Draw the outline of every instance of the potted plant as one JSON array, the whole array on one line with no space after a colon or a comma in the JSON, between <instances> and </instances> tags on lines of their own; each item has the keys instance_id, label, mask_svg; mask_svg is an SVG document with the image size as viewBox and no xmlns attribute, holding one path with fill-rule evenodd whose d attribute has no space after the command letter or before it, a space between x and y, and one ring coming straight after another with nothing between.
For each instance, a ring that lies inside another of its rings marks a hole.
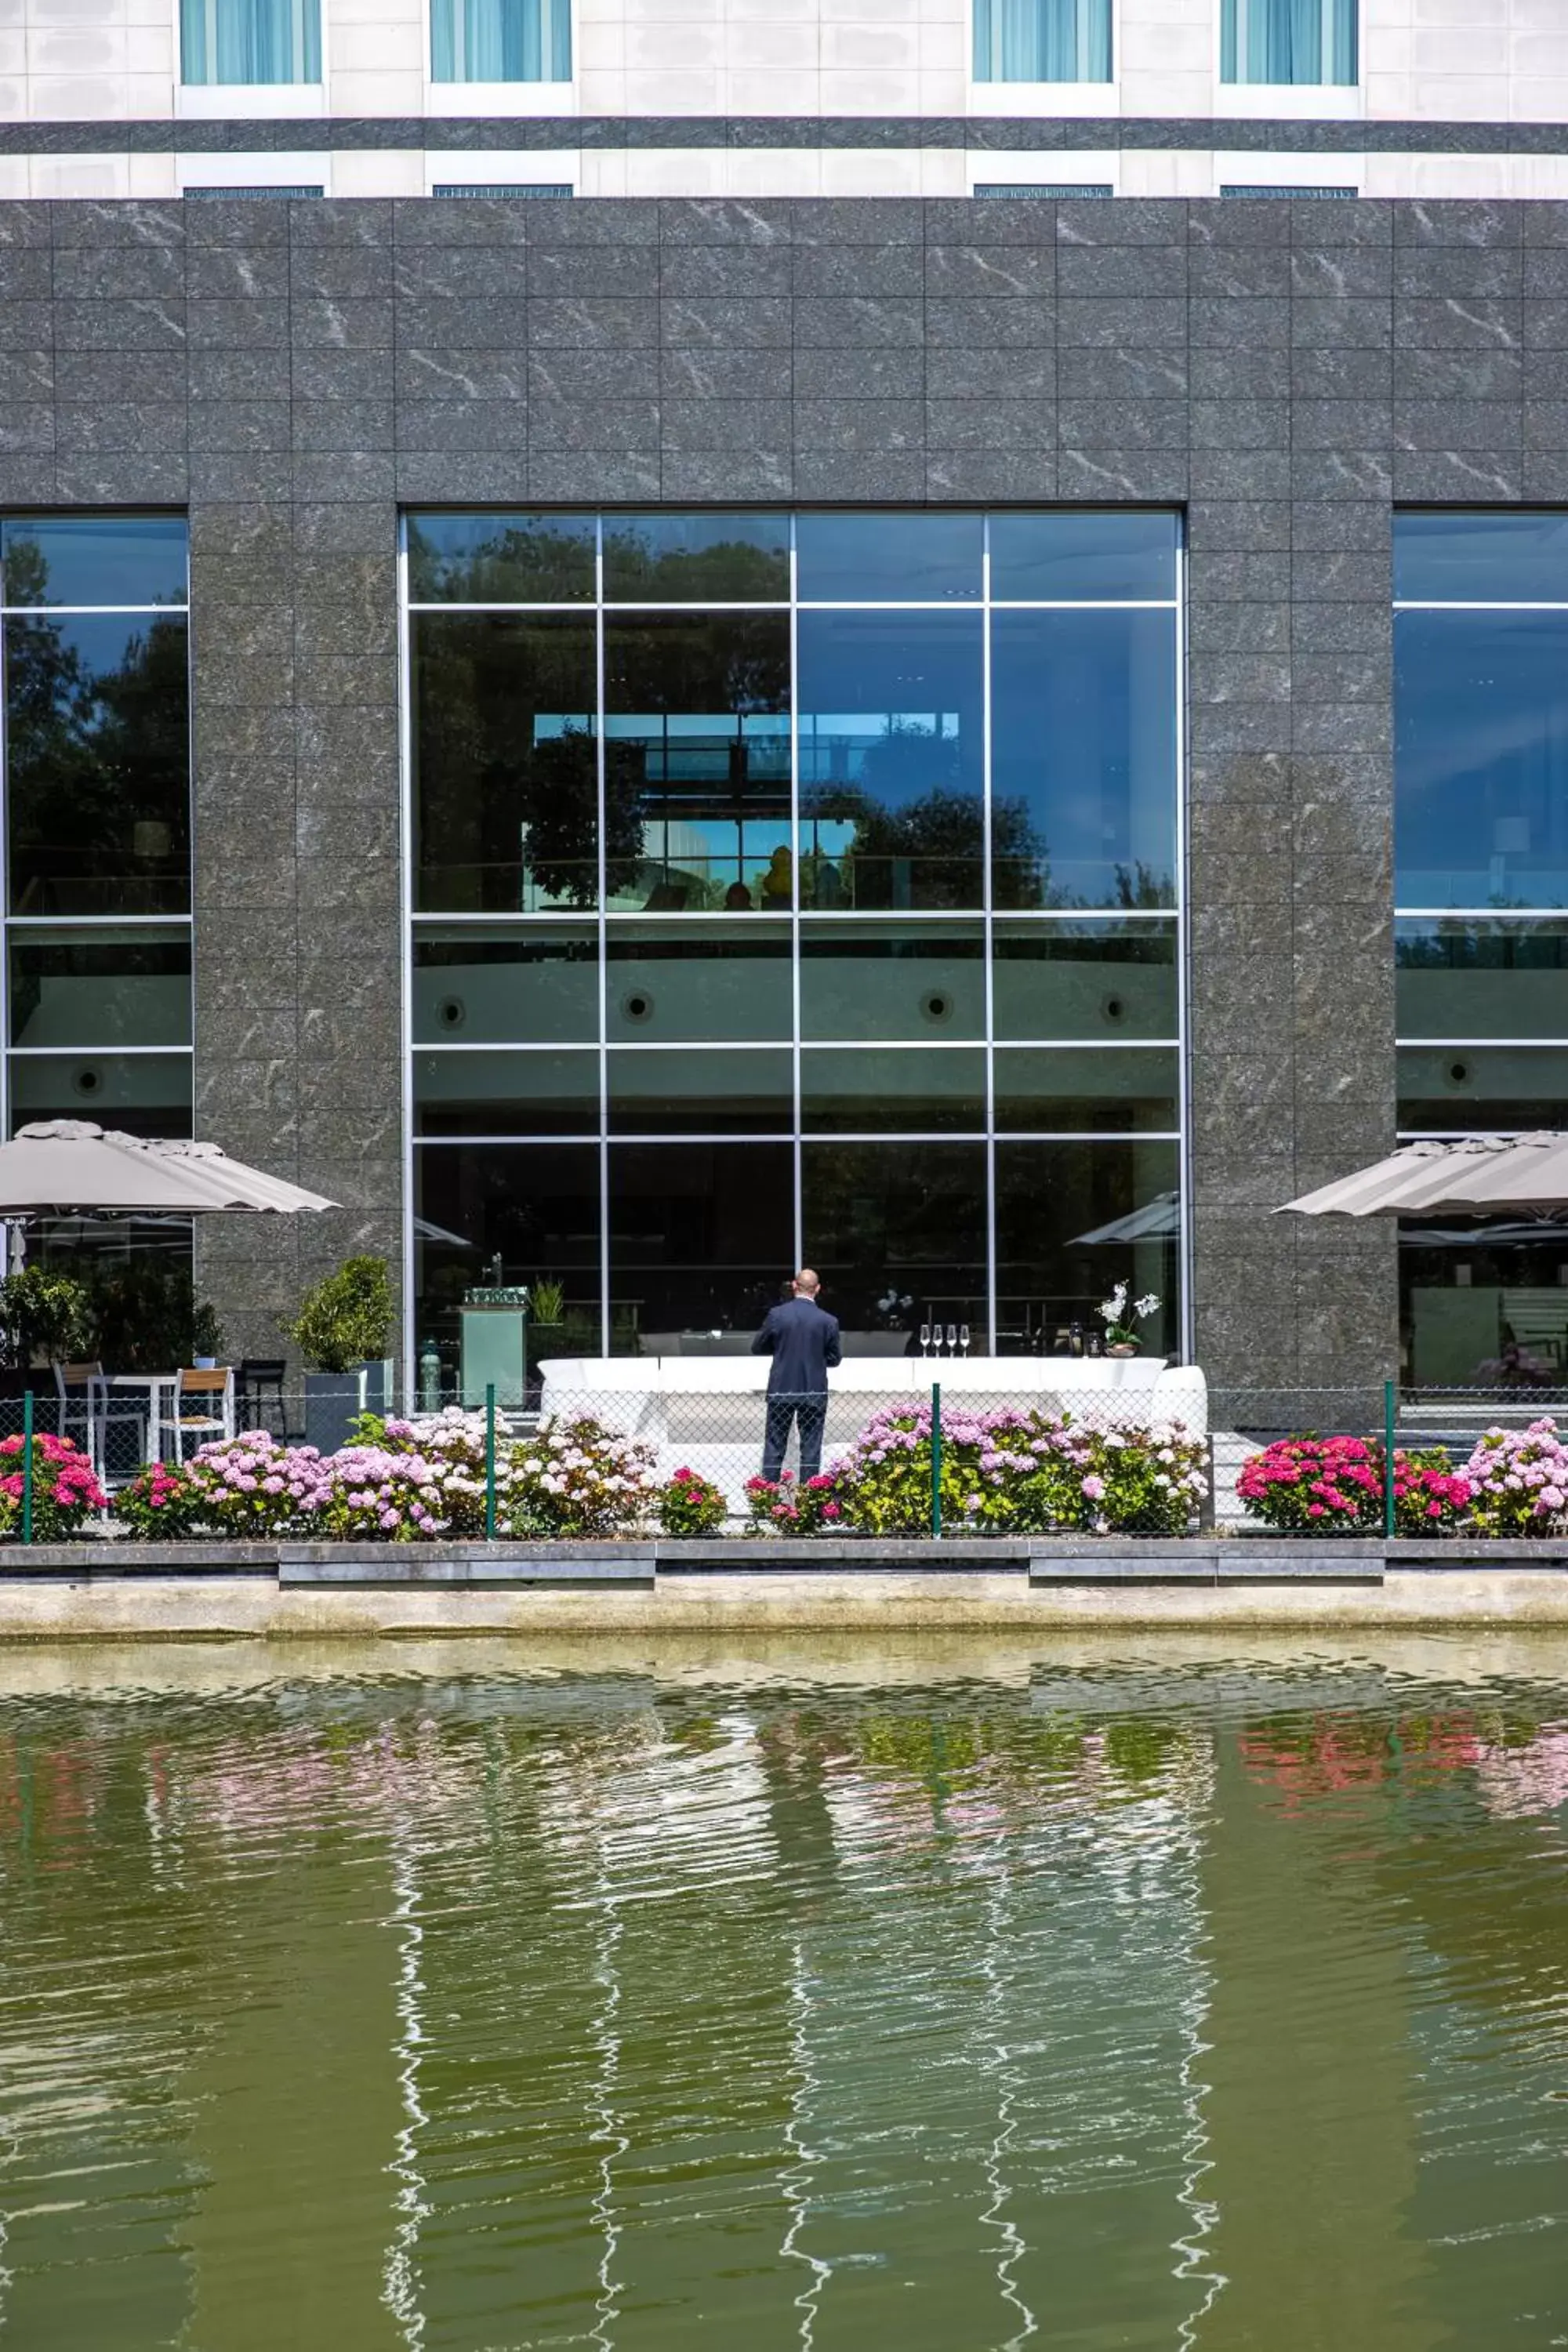
<instances>
[{"instance_id":1,"label":"potted plant","mask_svg":"<svg viewBox=\"0 0 1568 2352\"><path fill-rule=\"evenodd\" d=\"M326 1454L348 1443L351 1423L367 1410L384 1412L392 1404L393 1367L386 1355L395 1315L386 1260L370 1255L352 1257L307 1290L294 1320L282 1327L306 1360L306 1442Z\"/></svg>"},{"instance_id":2,"label":"potted plant","mask_svg":"<svg viewBox=\"0 0 1568 2352\"><path fill-rule=\"evenodd\" d=\"M78 1277L41 1262L26 1266L0 1279L0 1350L17 1377L18 1392L37 1384L27 1376L35 1365L83 1360L93 1345L93 1321L89 1292Z\"/></svg>"},{"instance_id":3,"label":"potted plant","mask_svg":"<svg viewBox=\"0 0 1568 2352\"><path fill-rule=\"evenodd\" d=\"M1129 1286L1124 1280L1114 1285L1110 1297L1100 1306L1098 1312L1106 1324L1107 1353L1112 1357L1128 1358L1138 1354L1142 1342L1137 1325L1158 1311L1162 1300L1152 1292L1129 1304Z\"/></svg>"}]
</instances>

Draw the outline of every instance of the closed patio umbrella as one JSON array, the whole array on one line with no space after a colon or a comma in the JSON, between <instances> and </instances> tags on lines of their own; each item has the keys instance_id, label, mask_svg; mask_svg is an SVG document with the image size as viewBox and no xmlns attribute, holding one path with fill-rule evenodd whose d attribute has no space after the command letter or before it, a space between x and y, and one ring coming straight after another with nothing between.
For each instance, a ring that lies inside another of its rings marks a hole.
<instances>
[{"instance_id":1,"label":"closed patio umbrella","mask_svg":"<svg viewBox=\"0 0 1568 2352\"><path fill-rule=\"evenodd\" d=\"M211 1143L144 1139L103 1129L89 1122L61 1120L25 1126L12 1140L0 1145L0 1221L44 1217L321 1212L338 1205L326 1198L232 1160Z\"/></svg>"},{"instance_id":2,"label":"closed patio umbrella","mask_svg":"<svg viewBox=\"0 0 1568 2352\"><path fill-rule=\"evenodd\" d=\"M1278 1213L1405 1216L1414 1217L1532 1211L1547 1214L1568 1210L1568 1134L1543 1132L1510 1138L1474 1136L1446 1141L1426 1140L1409 1143L1381 1161L1287 1203Z\"/></svg>"}]
</instances>

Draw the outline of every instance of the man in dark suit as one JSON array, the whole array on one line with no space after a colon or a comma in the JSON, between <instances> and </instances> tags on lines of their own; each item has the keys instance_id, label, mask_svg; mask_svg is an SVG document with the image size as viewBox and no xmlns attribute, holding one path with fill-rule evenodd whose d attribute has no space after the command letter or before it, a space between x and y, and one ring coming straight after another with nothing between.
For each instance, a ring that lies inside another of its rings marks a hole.
<instances>
[{"instance_id":1,"label":"man in dark suit","mask_svg":"<svg viewBox=\"0 0 1568 2352\"><path fill-rule=\"evenodd\" d=\"M793 1297L771 1309L752 1343L752 1353L773 1357L767 1387L766 1429L762 1476L773 1483L780 1479L792 1426L798 1421L801 1483L819 1473L827 1401L827 1372L842 1361L838 1321L817 1304L818 1276L805 1267L793 1278Z\"/></svg>"}]
</instances>

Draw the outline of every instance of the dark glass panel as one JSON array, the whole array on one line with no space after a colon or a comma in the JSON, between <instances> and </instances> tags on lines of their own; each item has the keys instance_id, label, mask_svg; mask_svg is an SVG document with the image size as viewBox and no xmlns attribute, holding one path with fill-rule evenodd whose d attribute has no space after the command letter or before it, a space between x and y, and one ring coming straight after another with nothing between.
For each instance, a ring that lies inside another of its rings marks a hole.
<instances>
[{"instance_id":1,"label":"dark glass panel","mask_svg":"<svg viewBox=\"0 0 1568 2352\"><path fill-rule=\"evenodd\" d=\"M12 911L26 914L182 913L190 908L190 768L187 623L182 616L11 620L5 624L5 679Z\"/></svg>"},{"instance_id":2,"label":"dark glass panel","mask_svg":"<svg viewBox=\"0 0 1568 2352\"><path fill-rule=\"evenodd\" d=\"M914 933L883 923L834 921L802 926L800 992L802 1035L830 1042L984 1037L984 939L979 925L945 924Z\"/></svg>"},{"instance_id":3,"label":"dark glass panel","mask_svg":"<svg viewBox=\"0 0 1568 2352\"><path fill-rule=\"evenodd\" d=\"M605 520L605 600L687 604L789 602L789 520L785 514L668 513L615 515Z\"/></svg>"},{"instance_id":4,"label":"dark glass panel","mask_svg":"<svg viewBox=\"0 0 1568 2352\"><path fill-rule=\"evenodd\" d=\"M1426 920L1405 919L1395 924L1397 1031L1405 1038L1568 1038L1568 920L1470 920L1451 917Z\"/></svg>"},{"instance_id":5,"label":"dark glass panel","mask_svg":"<svg viewBox=\"0 0 1568 2352\"><path fill-rule=\"evenodd\" d=\"M514 512L412 514L407 518L409 597L413 603L543 604L595 601L596 520L593 515Z\"/></svg>"},{"instance_id":6,"label":"dark glass panel","mask_svg":"<svg viewBox=\"0 0 1568 2352\"><path fill-rule=\"evenodd\" d=\"M998 1049L994 1057L994 1117L998 1131L1094 1134L1179 1129L1177 1055L1173 1048L1131 1046L1108 1050Z\"/></svg>"},{"instance_id":7,"label":"dark glass panel","mask_svg":"<svg viewBox=\"0 0 1568 2352\"><path fill-rule=\"evenodd\" d=\"M1568 904L1568 613L1405 612L1394 619L1394 671L1396 901L1411 907L1550 907Z\"/></svg>"},{"instance_id":8,"label":"dark glass panel","mask_svg":"<svg viewBox=\"0 0 1568 2352\"><path fill-rule=\"evenodd\" d=\"M1001 908L1173 905L1178 791L1176 636L1173 614L1161 611L999 613L993 616L993 864L994 903Z\"/></svg>"},{"instance_id":9,"label":"dark glass panel","mask_svg":"<svg viewBox=\"0 0 1568 2352\"><path fill-rule=\"evenodd\" d=\"M413 1036L416 1043L597 1044L599 986L597 932L558 924L537 928L424 927L415 935L412 984Z\"/></svg>"},{"instance_id":10,"label":"dark glass panel","mask_svg":"<svg viewBox=\"0 0 1568 2352\"><path fill-rule=\"evenodd\" d=\"M9 1066L12 1132L28 1123L62 1118L94 1121L106 1129L149 1136L188 1138L192 1132L192 1062L188 1053L122 1055L88 1051L44 1055L13 1055Z\"/></svg>"},{"instance_id":11,"label":"dark glass panel","mask_svg":"<svg viewBox=\"0 0 1568 2352\"><path fill-rule=\"evenodd\" d=\"M754 917L735 923L610 925L606 937L606 1035L611 1042L766 1042L790 1038L793 1022L789 928Z\"/></svg>"},{"instance_id":12,"label":"dark glass panel","mask_svg":"<svg viewBox=\"0 0 1568 2352\"><path fill-rule=\"evenodd\" d=\"M609 618L605 628L608 905L643 912L788 911L790 852L789 618L784 614Z\"/></svg>"},{"instance_id":13,"label":"dark glass panel","mask_svg":"<svg viewBox=\"0 0 1568 2352\"><path fill-rule=\"evenodd\" d=\"M1178 519L1171 512L1065 510L1057 512L994 514L990 527L990 581L993 600L1076 601L1175 598Z\"/></svg>"},{"instance_id":14,"label":"dark glass panel","mask_svg":"<svg viewBox=\"0 0 1568 2352\"><path fill-rule=\"evenodd\" d=\"M1460 1046L1402 1047L1398 1054L1398 1123L1401 1130L1418 1133L1532 1131L1561 1129L1568 1119L1568 1050L1529 1046Z\"/></svg>"},{"instance_id":15,"label":"dark glass panel","mask_svg":"<svg viewBox=\"0 0 1568 2352\"><path fill-rule=\"evenodd\" d=\"M1568 602L1568 513L1562 511L1473 511L1396 514L1394 519L1394 592L1396 600L1426 603Z\"/></svg>"},{"instance_id":16,"label":"dark glass panel","mask_svg":"<svg viewBox=\"0 0 1568 2352\"><path fill-rule=\"evenodd\" d=\"M1430 1388L1476 1387L1515 1391L1522 1404L1531 1391L1560 1390L1568 1384L1568 1228L1518 1215L1496 1219L1444 1218L1439 1226L1425 1221L1400 1223L1398 1253L1405 1376L1412 1384ZM1542 1409L1562 1416L1560 1408L1546 1402Z\"/></svg>"},{"instance_id":17,"label":"dark glass panel","mask_svg":"<svg viewBox=\"0 0 1568 2352\"><path fill-rule=\"evenodd\" d=\"M455 911L520 911L597 906L598 867L595 625L593 618L425 614L411 616L413 740L420 906Z\"/></svg>"},{"instance_id":18,"label":"dark glass panel","mask_svg":"<svg viewBox=\"0 0 1568 2352\"><path fill-rule=\"evenodd\" d=\"M997 1038L1123 1041L1143 1037L1171 1039L1177 1034L1179 1017L1176 923L1110 919L998 923L994 933L994 1033Z\"/></svg>"},{"instance_id":19,"label":"dark glass panel","mask_svg":"<svg viewBox=\"0 0 1568 2352\"><path fill-rule=\"evenodd\" d=\"M415 1132L423 1136L547 1136L598 1132L600 1097L599 1064L596 1051L498 1051L416 1053L413 1060Z\"/></svg>"},{"instance_id":20,"label":"dark glass panel","mask_svg":"<svg viewBox=\"0 0 1568 2352\"><path fill-rule=\"evenodd\" d=\"M788 1051L716 1048L679 1053L612 1051L608 1057L608 1120L611 1132L629 1135L689 1135L767 1134L789 1136L794 1127L793 1057Z\"/></svg>"},{"instance_id":21,"label":"dark glass panel","mask_svg":"<svg viewBox=\"0 0 1568 2352\"><path fill-rule=\"evenodd\" d=\"M974 1351L986 1349L986 1157L984 1144L942 1142L927 1144L811 1142L803 1147L805 1258L823 1277L823 1304L841 1320L846 1355L918 1352L918 1328L926 1317L969 1326Z\"/></svg>"},{"instance_id":22,"label":"dark glass panel","mask_svg":"<svg viewBox=\"0 0 1568 2352\"><path fill-rule=\"evenodd\" d=\"M983 904L984 769L981 615L802 614L797 624L802 880L803 905L879 911L979 908Z\"/></svg>"},{"instance_id":23,"label":"dark glass panel","mask_svg":"<svg viewBox=\"0 0 1568 2352\"><path fill-rule=\"evenodd\" d=\"M803 601L909 603L946 599L979 600L983 592L983 522L978 513L878 511L867 513L802 513L796 519L797 593Z\"/></svg>"},{"instance_id":24,"label":"dark glass panel","mask_svg":"<svg viewBox=\"0 0 1568 2352\"><path fill-rule=\"evenodd\" d=\"M182 516L127 517L84 516L9 520L0 524L0 575L6 606L183 605L187 602L187 524Z\"/></svg>"},{"instance_id":25,"label":"dark glass panel","mask_svg":"<svg viewBox=\"0 0 1568 2352\"><path fill-rule=\"evenodd\" d=\"M1144 1352L1158 1359L1179 1348L1179 1148L1173 1142L999 1142L995 1148L998 1354L1068 1352L1074 1325L1085 1340L1105 1328L1097 1310L1119 1280L1127 1282L1131 1298L1152 1295L1161 1300L1160 1311L1140 1325Z\"/></svg>"},{"instance_id":26,"label":"dark glass panel","mask_svg":"<svg viewBox=\"0 0 1568 2352\"><path fill-rule=\"evenodd\" d=\"M806 1133L890 1132L916 1136L932 1132L984 1133L984 1058L983 1050L892 1047L806 1048L801 1057L802 1129Z\"/></svg>"},{"instance_id":27,"label":"dark glass panel","mask_svg":"<svg viewBox=\"0 0 1568 2352\"><path fill-rule=\"evenodd\" d=\"M458 1309L467 1289L488 1281L489 1263L498 1257L502 1285L528 1285L548 1276L563 1285L565 1301L562 1325L543 1344L531 1328L530 1362L541 1353L598 1356L602 1351L600 1289L600 1204L598 1145L423 1145L414 1152L416 1349L433 1337L441 1348L450 1387L455 1385L458 1349Z\"/></svg>"},{"instance_id":28,"label":"dark glass panel","mask_svg":"<svg viewBox=\"0 0 1568 2352\"><path fill-rule=\"evenodd\" d=\"M743 1353L795 1263L794 1159L789 1144L616 1144L608 1152L611 1349L616 1353L679 1351L683 1339L711 1353L716 1332L720 1351Z\"/></svg>"},{"instance_id":29,"label":"dark glass panel","mask_svg":"<svg viewBox=\"0 0 1568 2352\"><path fill-rule=\"evenodd\" d=\"M10 932L10 1043L21 1047L190 1045L191 1040L191 940L188 929L146 926L82 929L29 925Z\"/></svg>"}]
</instances>

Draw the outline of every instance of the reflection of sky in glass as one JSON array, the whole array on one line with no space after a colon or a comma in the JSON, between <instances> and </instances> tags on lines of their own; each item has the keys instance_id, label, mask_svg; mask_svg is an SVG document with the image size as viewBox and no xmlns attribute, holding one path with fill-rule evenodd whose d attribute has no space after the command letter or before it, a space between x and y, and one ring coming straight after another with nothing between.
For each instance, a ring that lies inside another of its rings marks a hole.
<instances>
[{"instance_id":1,"label":"reflection of sky in glass","mask_svg":"<svg viewBox=\"0 0 1568 2352\"><path fill-rule=\"evenodd\" d=\"M1396 899L1407 905L1552 906L1568 903L1568 613L1404 612L1395 618Z\"/></svg>"}]
</instances>

